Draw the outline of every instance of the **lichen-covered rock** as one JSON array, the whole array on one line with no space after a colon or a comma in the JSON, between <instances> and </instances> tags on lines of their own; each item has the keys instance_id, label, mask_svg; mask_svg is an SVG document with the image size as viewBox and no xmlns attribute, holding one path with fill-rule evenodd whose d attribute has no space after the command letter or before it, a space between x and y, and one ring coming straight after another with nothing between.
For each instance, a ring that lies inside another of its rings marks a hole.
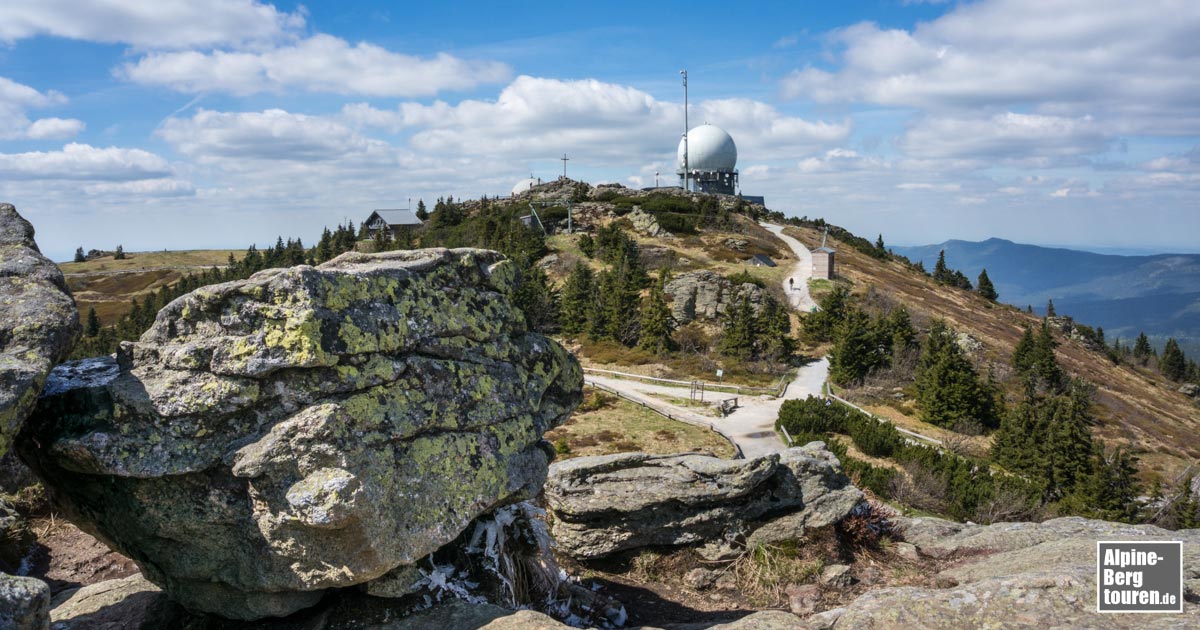
<instances>
[{"instance_id":1,"label":"lichen-covered rock","mask_svg":"<svg viewBox=\"0 0 1200 630\"><path fill-rule=\"evenodd\" d=\"M25 557L34 541L34 537L24 517L12 506L0 498L0 571L14 573L20 569L22 561Z\"/></svg>"},{"instance_id":2,"label":"lichen-covered rock","mask_svg":"<svg viewBox=\"0 0 1200 630\"><path fill-rule=\"evenodd\" d=\"M79 330L78 313L61 272L55 264L41 254L34 240L34 229L17 212L12 204L0 203L0 457L8 451L11 441L32 409L48 373L54 365L65 358Z\"/></svg>"},{"instance_id":3,"label":"lichen-covered rock","mask_svg":"<svg viewBox=\"0 0 1200 630\"><path fill-rule=\"evenodd\" d=\"M930 630L985 627L1004 628L1127 628L1194 628L1200 626L1200 607L1193 603L1200 592L1200 530L1167 531L1150 525L1131 525L1072 517L1055 519L1040 523L999 523L988 526L957 523L935 518L901 518L897 523L905 537L925 556L953 561L937 575L938 582L952 585L947 588L895 587L869 591L842 608L820 613L805 620L806 628L924 628ZM1100 614L1096 612L1096 540L1182 540L1185 599L1182 614L1142 615Z\"/></svg>"},{"instance_id":4,"label":"lichen-covered rock","mask_svg":"<svg viewBox=\"0 0 1200 630\"><path fill-rule=\"evenodd\" d=\"M670 233L661 227L656 218L651 214L642 210L639 206L636 206L624 217L630 221L635 231L643 235L651 237L671 237Z\"/></svg>"},{"instance_id":5,"label":"lichen-covered rock","mask_svg":"<svg viewBox=\"0 0 1200 630\"><path fill-rule=\"evenodd\" d=\"M128 577L100 582L56 594L51 601L50 618L53 630L149 630L161 628L189 628L198 625L193 618L172 601L156 586L148 581L140 573Z\"/></svg>"},{"instance_id":6,"label":"lichen-covered rock","mask_svg":"<svg viewBox=\"0 0 1200 630\"><path fill-rule=\"evenodd\" d=\"M322 265L263 271L246 280L202 288L167 305L138 343L124 344L117 358L67 364L56 370L17 450L49 486L53 501L76 522L140 564L145 576L186 607L241 619L283 615L317 602L324 590L367 582L420 559L455 539L475 518L499 506L535 495L544 481L549 455L541 434L564 420L580 400L582 378L578 363L559 345L527 329L521 312L509 301L517 277L512 263L489 251L437 249L372 255L348 253Z\"/></svg>"},{"instance_id":7,"label":"lichen-covered rock","mask_svg":"<svg viewBox=\"0 0 1200 630\"><path fill-rule=\"evenodd\" d=\"M50 587L45 583L33 578L12 576L0 572L0 629L9 630L49 630Z\"/></svg>"},{"instance_id":8,"label":"lichen-covered rock","mask_svg":"<svg viewBox=\"0 0 1200 630\"><path fill-rule=\"evenodd\" d=\"M545 492L553 518L552 532L561 550L574 557L584 559L600 557L628 549L654 545L675 545L727 539L747 534L783 515L799 515L798 522L815 528L838 522L862 500L863 495L845 476L836 457L821 442L814 443L748 460L728 460L702 455L655 455L632 453L572 459L552 465ZM793 536L803 535L803 530L792 530Z\"/></svg>"},{"instance_id":9,"label":"lichen-covered rock","mask_svg":"<svg viewBox=\"0 0 1200 630\"><path fill-rule=\"evenodd\" d=\"M763 289L751 283L744 283L736 286L727 278L708 269L683 273L673 277L664 288L664 293L671 298L672 317L680 326L697 319L713 321L719 319L729 304L746 294L756 311L760 308L763 300Z\"/></svg>"}]
</instances>

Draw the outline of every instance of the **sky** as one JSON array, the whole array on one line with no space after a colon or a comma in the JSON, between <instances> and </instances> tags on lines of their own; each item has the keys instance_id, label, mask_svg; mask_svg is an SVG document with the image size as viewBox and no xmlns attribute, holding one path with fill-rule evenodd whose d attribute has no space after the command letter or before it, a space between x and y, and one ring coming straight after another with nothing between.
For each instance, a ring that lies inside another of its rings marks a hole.
<instances>
[{"instance_id":1,"label":"sky","mask_svg":"<svg viewBox=\"0 0 1200 630\"><path fill-rule=\"evenodd\" d=\"M324 226L364 219L373 208L415 206L417 199L506 195L518 179L561 175L565 153L570 178L640 187L674 182L674 155L684 127L681 69L688 69L690 124L712 123L729 131L738 146L741 189L788 215L818 217L896 245L993 238L1089 249L1200 253L1200 2L1186 0L1033 0L707 3L359 2L264 3L256 0L6 0L0 4L0 195L34 224L44 253L67 260L77 247L134 251L267 245L280 235L314 241Z\"/></svg>"}]
</instances>

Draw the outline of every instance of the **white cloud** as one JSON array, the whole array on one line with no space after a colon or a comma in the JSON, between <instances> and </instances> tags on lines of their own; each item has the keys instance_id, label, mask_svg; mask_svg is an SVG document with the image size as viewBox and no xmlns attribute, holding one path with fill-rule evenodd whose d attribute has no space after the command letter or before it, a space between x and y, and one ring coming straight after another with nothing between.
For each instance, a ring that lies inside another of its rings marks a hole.
<instances>
[{"instance_id":1,"label":"white cloud","mask_svg":"<svg viewBox=\"0 0 1200 630\"><path fill-rule=\"evenodd\" d=\"M957 158L979 156L998 158L1060 157L1084 155L1099 152L1105 148L1108 139L1092 117L1072 118L1007 112L984 118L926 117L908 130L899 144L909 155L920 158Z\"/></svg>"},{"instance_id":2,"label":"white cloud","mask_svg":"<svg viewBox=\"0 0 1200 630\"><path fill-rule=\"evenodd\" d=\"M988 0L957 6L942 17L909 30L884 29L867 22L833 32L831 40L837 49L838 68L830 70L809 66L793 72L781 84L786 96L809 98L821 102L864 102L941 111L974 108L1032 108L1033 113L1075 118L1092 115L1124 133L1200 133L1200 112L1194 95L1200 92L1200 48L1195 45L1200 26L1200 3L1162 0L1131 3L1123 0Z\"/></svg>"},{"instance_id":3,"label":"white cloud","mask_svg":"<svg viewBox=\"0 0 1200 630\"><path fill-rule=\"evenodd\" d=\"M297 114L274 108L261 112L219 112L201 109L193 117L186 119L173 118L166 121L157 134L183 154L203 162L243 159L310 162L350 159L371 154L389 160L390 146L385 142L368 138L342 123L325 117ZM230 166L237 168L235 161Z\"/></svg>"},{"instance_id":4,"label":"white cloud","mask_svg":"<svg viewBox=\"0 0 1200 630\"><path fill-rule=\"evenodd\" d=\"M675 103L661 101L635 88L593 80L569 81L521 76L503 89L495 101L465 100L454 106L440 101L432 104L404 103L394 110L379 110L362 103L346 106L340 115L350 124L393 131L415 129L411 142L412 148L435 154L513 156L535 159L570 150L595 163L628 163L630 156L674 155L683 121L682 107ZM694 105L692 120L711 122L727 130L735 138L741 157L755 159L791 158L843 142L850 132L850 121L830 123L786 116L770 105L746 99L707 100Z\"/></svg>"},{"instance_id":5,"label":"white cloud","mask_svg":"<svg viewBox=\"0 0 1200 630\"><path fill-rule=\"evenodd\" d=\"M856 151L838 148L827 151L821 157L809 157L799 161L798 168L801 173L825 173L866 170L871 169L887 169L891 166L884 160L878 157L861 155Z\"/></svg>"},{"instance_id":6,"label":"white cloud","mask_svg":"<svg viewBox=\"0 0 1200 630\"><path fill-rule=\"evenodd\" d=\"M361 42L355 45L334 36L318 34L295 43L257 52L216 50L208 53L193 51L152 53L115 70L119 77L141 84L162 85L178 91L190 93L220 91L243 95L294 88L314 92L393 97L430 96L443 91L468 89L484 83L502 82L512 74L507 65L498 62L466 60L444 53L425 58L396 53L371 43Z\"/></svg>"},{"instance_id":7,"label":"white cloud","mask_svg":"<svg viewBox=\"0 0 1200 630\"><path fill-rule=\"evenodd\" d=\"M25 131L26 138L35 139L60 139L73 137L82 131L86 126L82 121L75 119L65 119L54 117L39 119L30 124Z\"/></svg>"},{"instance_id":8,"label":"white cloud","mask_svg":"<svg viewBox=\"0 0 1200 630\"><path fill-rule=\"evenodd\" d=\"M250 0L93 0L5 0L0 6L0 41L9 42L40 35L107 43L122 43L144 48L185 48L197 46L221 46L274 41L304 26L303 10L292 13L281 12L272 5Z\"/></svg>"},{"instance_id":9,"label":"white cloud","mask_svg":"<svg viewBox=\"0 0 1200 630\"><path fill-rule=\"evenodd\" d=\"M85 144L69 143L60 151L13 153L0 153L0 178L15 178L25 180L76 180L125 181L161 178L172 174L167 161L158 155L139 149L130 149L114 147L100 148Z\"/></svg>"}]
</instances>

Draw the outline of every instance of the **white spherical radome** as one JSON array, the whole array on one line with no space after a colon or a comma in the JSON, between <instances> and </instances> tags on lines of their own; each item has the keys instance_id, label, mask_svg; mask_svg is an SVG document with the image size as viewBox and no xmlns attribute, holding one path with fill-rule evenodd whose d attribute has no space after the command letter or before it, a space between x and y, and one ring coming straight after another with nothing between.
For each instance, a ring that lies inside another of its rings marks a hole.
<instances>
[{"instance_id":1,"label":"white spherical radome","mask_svg":"<svg viewBox=\"0 0 1200 630\"><path fill-rule=\"evenodd\" d=\"M532 178L528 178L519 181L512 187L511 192L512 195L516 195L529 190L538 183L537 179Z\"/></svg>"},{"instance_id":2,"label":"white spherical radome","mask_svg":"<svg viewBox=\"0 0 1200 630\"><path fill-rule=\"evenodd\" d=\"M736 169L737 155L736 146L731 136L722 129L714 125L706 124L692 129L688 133L687 142L688 168L693 171L708 171L731 172ZM685 141L681 138L677 153L677 172L683 173L684 165Z\"/></svg>"}]
</instances>

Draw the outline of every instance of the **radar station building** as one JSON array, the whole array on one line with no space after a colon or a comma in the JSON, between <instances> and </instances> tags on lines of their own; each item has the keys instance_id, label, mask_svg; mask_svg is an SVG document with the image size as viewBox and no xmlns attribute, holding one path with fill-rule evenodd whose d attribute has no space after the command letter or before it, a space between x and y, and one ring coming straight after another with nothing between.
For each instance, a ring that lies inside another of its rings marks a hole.
<instances>
[{"instance_id":1,"label":"radar station building","mask_svg":"<svg viewBox=\"0 0 1200 630\"><path fill-rule=\"evenodd\" d=\"M690 130L681 141L678 148L677 169L681 186L693 192L714 193L732 195L736 194L738 185L737 158L737 149L732 137L722 129L714 125L705 124Z\"/></svg>"}]
</instances>

